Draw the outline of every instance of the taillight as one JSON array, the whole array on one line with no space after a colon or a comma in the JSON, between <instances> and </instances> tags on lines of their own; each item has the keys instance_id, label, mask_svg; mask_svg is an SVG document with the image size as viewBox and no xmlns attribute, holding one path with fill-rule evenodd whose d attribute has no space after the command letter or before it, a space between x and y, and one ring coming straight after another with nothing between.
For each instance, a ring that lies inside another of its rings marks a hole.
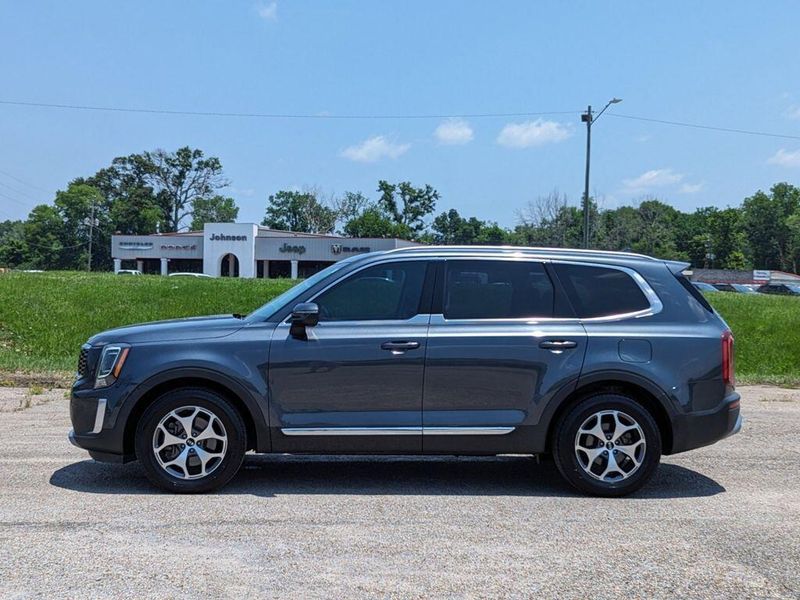
<instances>
[{"instance_id":1,"label":"taillight","mask_svg":"<svg viewBox=\"0 0 800 600\"><path fill-rule=\"evenodd\" d=\"M726 330L722 335L722 371L723 381L726 387L732 390L735 386L734 357L734 340L731 330Z\"/></svg>"}]
</instances>

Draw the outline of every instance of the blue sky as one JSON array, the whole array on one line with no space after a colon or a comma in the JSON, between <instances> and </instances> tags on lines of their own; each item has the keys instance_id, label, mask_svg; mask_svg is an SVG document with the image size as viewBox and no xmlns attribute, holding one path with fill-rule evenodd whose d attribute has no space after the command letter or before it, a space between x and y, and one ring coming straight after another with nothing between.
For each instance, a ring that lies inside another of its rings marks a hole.
<instances>
[{"instance_id":1,"label":"blue sky","mask_svg":"<svg viewBox=\"0 0 800 600\"><path fill-rule=\"evenodd\" d=\"M329 194L358 189L375 198L378 179L431 184L441 192L439 207L513 226L518 208L556 188L577 204L583 188L585 130L578 117L588 103L600 108L612 96L624 98L593 126L592 192L609 208L655 195L685 210L707 205L738 205L745 196L783 180L800 185L800 140L760 137L683 128L611 117L615 113L800 136L800 64L796 34L800 8L795 2L502 2L412 1L116 2L7 2L0 3L0 100L175 110L340 115L443 115L489 113L572 112L528 117L339 120L262 119L96 112L0 105L0 218L23 218L34 204L47 202L75 176L92 174L117 156L154 148L198 147L221 158L243 221L261 221L267 196L280 189L317 186Z\"/></svg>"}]
</instances>

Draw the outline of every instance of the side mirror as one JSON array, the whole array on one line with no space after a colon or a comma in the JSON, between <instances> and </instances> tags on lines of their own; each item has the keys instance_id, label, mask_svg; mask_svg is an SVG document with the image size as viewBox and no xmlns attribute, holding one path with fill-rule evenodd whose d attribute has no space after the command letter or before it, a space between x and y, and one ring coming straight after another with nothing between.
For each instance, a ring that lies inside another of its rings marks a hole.
<instances>
[{"instance_id":1,"label":"side mirror","mask_svg":"<svg viewBox=\"0 0 800 600\"><path fill-rule=\"evenodd\" d=\"M319 309L318 304L311 302L297 304L293 309L290 321L291 325L290 330L290 334L294 337L300 339L307 339L306 327L312 327L317 325L319 321Z\"/></svg>"}]
</instances>

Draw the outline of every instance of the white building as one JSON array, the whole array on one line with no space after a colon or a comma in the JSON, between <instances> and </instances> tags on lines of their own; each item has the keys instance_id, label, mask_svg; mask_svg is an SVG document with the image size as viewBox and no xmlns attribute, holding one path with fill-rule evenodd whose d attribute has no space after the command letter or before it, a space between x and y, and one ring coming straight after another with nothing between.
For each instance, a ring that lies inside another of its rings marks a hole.
<instances>
[{"instance_id":1,"label":"white building","mask_svg":"<svg viewBox=\"0 0 800 600\"><path fill-rule=\"evenodd\" d=\"M379 238L350 238L330 235L298 233L274 230L251 223L206 223L203 231L180 233L141 235L112 235L112 254L115 272L125 268L135 268L145 273L200 272L213 276L230 276L247 278L262 277L306 277L337 261L354 254L416 245L406 240Z\"/></svg>"}]
</instances>

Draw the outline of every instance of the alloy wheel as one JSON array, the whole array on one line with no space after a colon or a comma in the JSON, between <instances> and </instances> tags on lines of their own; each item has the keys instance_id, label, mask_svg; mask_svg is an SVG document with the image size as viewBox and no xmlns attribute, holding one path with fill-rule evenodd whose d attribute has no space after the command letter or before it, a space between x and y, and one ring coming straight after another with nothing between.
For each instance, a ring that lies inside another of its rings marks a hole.
<instances>
[{"instance_id":1,"label":"alloy wheel","mask_svg":"<svg viewBox=\"0 0 800 600\"><path fill-rule=\"evenodd\" d=\"M629 478L638 470L644 460L646 449L646 440L642 428L637 421L627 414L617 410L604 410L595 413L588 417L579 428L575 438L574 450L577 461L585 473L595 479L608 483L616 483Z\"/></svg>"},{"instance_id":2,"label":"alloy wheel","mask_svg":"<svg viewBox=\"0 0 800 600\"><path fill-rule=\"evenodd\" d=\"M158 463L170 476L185 480L199 479L207 476L216 470L223 461L228 447L228 438L224 425L217 415L207 408L189 405L174 409L161 419L155 429L152 442L152 449Z\"/></svg>"}]
</instances>

